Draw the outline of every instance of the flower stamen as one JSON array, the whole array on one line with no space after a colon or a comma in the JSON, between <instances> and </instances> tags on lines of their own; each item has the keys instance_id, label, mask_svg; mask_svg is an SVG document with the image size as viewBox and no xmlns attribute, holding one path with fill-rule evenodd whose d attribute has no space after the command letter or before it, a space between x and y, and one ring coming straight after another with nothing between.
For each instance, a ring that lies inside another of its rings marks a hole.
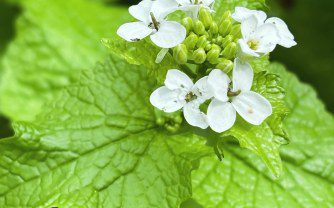
<instances>
[{"instance_id":1,"label":"flower stamen","mask_svg":"<svg viewBox=\"0 0 334 208\"><path fill-rule=\"evenodd\" d=\"M253 50L257 50L260 44L258 40L249 40L247 43L250 49L251 48Z\"/></svg>"},{"instance_id":2,"label":"flower stamen","mask_svg":"<svg viewBox=\"0 0 334 208\"><path fill-rule=\"evenodd\" d=\"M151 20L152 18L152 23L150 23L150 26L151 28L153 23L154 29L156 29L158 31L159 30L159 26L160 24L156 19L153 13L154 12L150 12Z\"/></svg>"},{"instance_id":3,"label":"flower stamen","mask_svg":"<svg viewBox=\"0 0 334 208\"><path fill-rule=\"evenodd\" d=\"M192 92L191 92L187 94L185 98L186 102L188 103L196 99L197 99L197 95L196 95Z\"/></svg>"}]
</instances>

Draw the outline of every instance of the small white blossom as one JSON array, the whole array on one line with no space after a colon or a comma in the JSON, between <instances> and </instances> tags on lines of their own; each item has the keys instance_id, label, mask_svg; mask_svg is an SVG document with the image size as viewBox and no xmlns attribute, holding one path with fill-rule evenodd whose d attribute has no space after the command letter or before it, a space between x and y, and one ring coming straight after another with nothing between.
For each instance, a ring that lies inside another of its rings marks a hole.
<instances>
[{"instance_id":1,"label":"small white blossom","mask_svg":"<svg viewBox=\"0 0 334 208\"><path fill-rule=\"evenodd\" d=\"M280 39L277 43L278 44L284 47L289 48L293 47L294 46L298 44L294 41L294 37L293 35L288 28L288 27L284 21L279 18L275 17L272 17L267 19L267 16L265 12L257 10L252 10L242 7L237 7L236 6L235 11L232 15L232 18L237 21L241 23L252 16L256 17L258 21L258 26L262 25L263 24L272 24L276 27L278 31L278 35Z\"/></svg>"},{"instance_id":2,"label":"small white blossom","mask_svg":"<svg viewBox=\"0 0 334 208\"><path fill-rule=\"evenodd\" d=\"M200 79L194 85L190 78L184 73L175 69L173 69L168 71L165 82L165 86L163 86L157 89L151 94L150 99L151 104L157 108L165 112L170 113L183 109L183 113L186 120L190 125L198 127L204 129L208 128L207 117L198 107L213 96L208 90L207 85L207 76Z\"/></svg>"},{"instance_id":3,"label":"small white blossom","mask_svg":"<svg viewBox=\"0 0 334 208\"><path fill-rule=\"evenodd\" d=\"M178 8L188 13L193 18L197 18L200 8L203 7L213 11L212 9L214 4L215 0L176 0L176 2L181 6Z\"/></svg>"},{"instance_id":4,"label":"small white blossom","mask_svg":"<svg viewBox=\"0 0 334 208\"><path fill-rule=\"evenodd\" d=\"M208 108L207 116L210 127L215 131L220 133L229 129L234 125L236 118L236 112L248 122L254 125L260 125L266 118L272 114L272 107L269 101L259 94L250 90L253 82L253 71L251 67L248 63L242 63L239 59L235 59L233 74L233 86L231 90L229 87L231 81L227 75L220 70L216 69L211 72L208 77L208 87L212 90L214 97Z\"/></svg>"},{"instance_id":5,"label":"small white blossom","mask_svg":"<svg viewBox=\"0 0 334 208\"><path fill-rule=\"evenodd\" d=\"M242 53L251 56L259 57L263 55L273 51L280 40L280 39L277 27L275 25L268 23L259 23L258 19L255 15L251 15L251 16L244 20L241 24L241 28L242 38L238 42Z\"/></svg>"},{"instance_id":6,"label":"small white blossom","mask_svg":"<svg viewBox=\"0 0 334 208\"><path fill-rule=\"evenodd\" d=\"M150 35L150 37L153 43L162 48L171 48L183 42L186 36L186 30L180 23L173 21L166 21L165 19L167 15L174 11L178 8L178 4L173 0L144 0L137 5L131 6L129 9L129 13L135 18L140 21L123 24L118 30L117 34L125 40L133 42L141 40Z\"/></svg>"}]
</instances>

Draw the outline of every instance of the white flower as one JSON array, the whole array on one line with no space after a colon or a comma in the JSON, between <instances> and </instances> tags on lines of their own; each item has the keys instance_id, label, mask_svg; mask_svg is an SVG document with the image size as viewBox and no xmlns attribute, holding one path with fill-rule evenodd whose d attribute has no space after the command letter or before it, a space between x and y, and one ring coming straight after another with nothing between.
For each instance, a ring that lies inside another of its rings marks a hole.
<instances>
[{"instance_id":1,"label":"white flower","mask_svg":"<svg viewBox=\"0 0 334 208\"><path fill-rule=\"evenodd\" d=\"M242 38L238 41L241 51L245 54L251 56L259 57L263 55L273 51L280 40L277 27L270 23L259 23L258 19L255 15L251 15L251 16L244 20L241 24L241 28Z\"/></svg>"},{"instance_id":2,"label":"white flower","mask_svg":"<svg viewBox=\"0 0 334 208\"><path fill-rule=\"evenodd\" d=\"M216 69L211 72L208 77L208 87L212 90L214 97L208 108L207 116L210 127L215 131L220 133L229 129L234 125L236 118L236 112L248 122L254 125L260 125L266 118L272 114L272 108L270 102L258 93L251 91L253 79L253 71L251 67L248 63L242 63L239 59L235 59L233 74L233 85L232 89L229 88L230 80L226 74L220 70Z\"/></svg>"},{"instance_id":3,"label":"white flower","mask_svg":"<svg viewBox=\"0 0 334 208\"><path fill-rule=\"evenodd\" d=\"M197 18L200 8L203 7L208 9L212 11L212 10L215 0L176 0L176 1L180 6L179 10L180 9L184 11L189 13L189 15L193 18Z\"/></svg>"},{"instance_id":4,"label":"white flower","mask_svg":"<svg viewBox=\"0 0 334 208\"><path fill-rule=\"evenodd\" d=\"M190 78L184 73L175 69L173 69L168 71L165 82L165 86L163 86L157 89L151 94L150 99L151 104L157 108L165 112L170 113L177 111L183 108L183 113L186 120L190 125L198 127L205 129L208 127L207 118L205 114L199 110L199 106L212 97L211 93L208 91L207 84L207 76L200 79L194 85Z\"/></svg>"},{"instance_id":5,"label":"white flower","mask_svg":"<svg viewBox=\"0 0 334 208\"><path fill-rule=\"evenodd\" d=\"M130 7L129 11L132 16L139 20L138 22L133 22L124 24L118 29L117 34L124 39L131 42L138 41L150 35L150 37L153 43L162 48L171 48L183 42L186 36L186 30L180 23L173 21L166 21L165 19L167 15L174 11L178 8L178 4L173 0L144 0L138 4Z\"/></svg>"},{"instance_id":6,"label":"white flower","mask_svg":"<svg viewBox=\"0 0 334 208\"><path fill-rule=\"evenodd\" d=\"M267 16L265 12L257 10L252 10L242 7L236 7L235 11L232 15L232 18L237 21L242 23L244 21L253 15L257 18L258 22L258 25L261 25L265 23L271 24L275 25L278 31L278 36L279 34L280 39L277 43L282 46L288 48L292 48L290 47L294 46L298 44L294 41L294 37L293 35L288 28L288 27L284 21L279 18L275 17L274 17L267 19Z\"/></svg>"}]
</instances>

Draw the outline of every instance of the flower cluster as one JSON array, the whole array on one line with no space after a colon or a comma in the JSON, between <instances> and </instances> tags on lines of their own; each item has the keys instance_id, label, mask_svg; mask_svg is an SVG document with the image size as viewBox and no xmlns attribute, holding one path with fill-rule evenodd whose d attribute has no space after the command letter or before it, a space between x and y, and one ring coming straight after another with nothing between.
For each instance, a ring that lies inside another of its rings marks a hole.
<instances>
[{"instance_id":1,"label":"flower cluster","mask_svg":"<svg viewBox=\"0 0 334 208\"><path fill-rule=\"evenodd\" d=\"M263 56L273 51L277 45L289 48L297 44L284 21L276 17L268 18L264 12L240 7L235 7L235 13L225 12L217 23L212 16L215 0L143 0L142 2L129 8L130 14L140 21L123 24L116 33L127 41L138 41L150 35L151 42L163 49L158 56L161 61L165 53L171 52L175 60L180 66L182 70L170 69L167 73L164 85L156 90L151 94L150 101L153 106L167 113L172 113L182 109L185 120L191 125L204 129L209 127L216 132L223 132L231 128L235 123L237 113L250 124L259 125L272 114L272 107L269 101L258 93L251 91L254 74L250 61ZM168 21L168 15L178 10L184 11L188 16L180 22ZM189 65L197 67L194 71ZM191 79L188 75L192 75Z\"/></svg>"}]
</instances>

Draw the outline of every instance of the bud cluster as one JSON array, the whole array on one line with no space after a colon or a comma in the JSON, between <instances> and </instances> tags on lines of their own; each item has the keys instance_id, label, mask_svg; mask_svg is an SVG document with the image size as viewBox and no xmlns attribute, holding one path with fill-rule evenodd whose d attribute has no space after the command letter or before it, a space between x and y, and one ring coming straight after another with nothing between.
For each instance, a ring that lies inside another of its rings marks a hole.
<instances>
[{"instance_id":1,"label":"bud cluster","mask_svg":"<svg viewBox=\"0 0 334 208\"><path fill-rule=\"evenodd\" d=\"M237 41L241 38L240 24L234 23L231 17L231 13L228 11L223 14L221 19L218 23L214 20L209 10L205 8L200 8L198 19L193 19L189 17L183 19L182 22L187 31L187 36L184 42L173 48L173 57L178 64L194 63L197 64L206 64L222 70L228 73L233 67L233 60L235 59L237 50Z\"/></svg>"}]
</instances>

